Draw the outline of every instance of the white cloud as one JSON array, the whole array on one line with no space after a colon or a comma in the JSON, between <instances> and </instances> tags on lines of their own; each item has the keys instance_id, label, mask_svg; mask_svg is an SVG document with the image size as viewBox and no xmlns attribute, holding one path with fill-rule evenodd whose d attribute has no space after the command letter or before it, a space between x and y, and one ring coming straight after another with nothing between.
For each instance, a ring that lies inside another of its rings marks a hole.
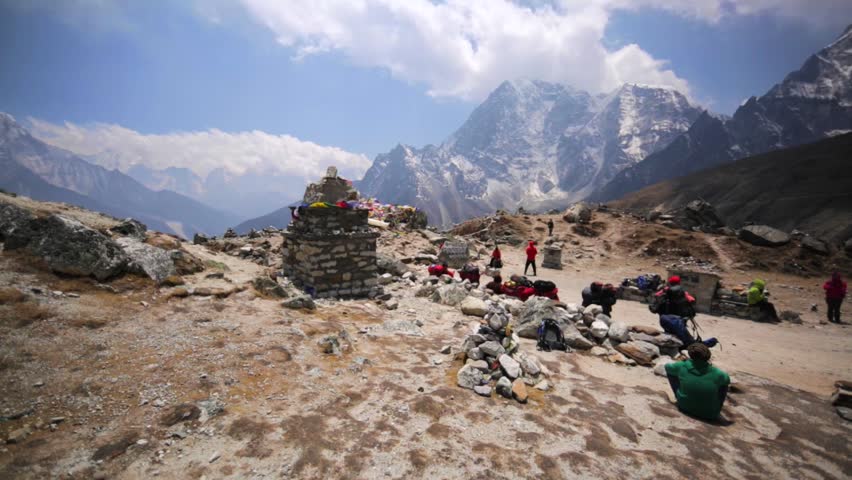
<instances>
[{"instance_id":1,"label":"white cloud","mask_svg":"<svg viewBox=\"0 0 852 480\"><path fill-rule=\"evenodd\" d=\"M356 65L385 68L401 80L426 85L431 95L480 100L503 80L522 77L561 82L594 92L609 91L624 82L648 83L672 86L688 94L688 83L667 67L666 62L655 58L636 45L628 45L616 51L608 51L603 44L604 30L613 11L647 8L664 10L686 17L716 24L728 16L766 14L807 23L847 21L852 17L852 2L845 0L529 0L323 0L294 0L283 2L276 0L241 0L252 17L273 32L279 43L295 50L295 59L331 52L340 52Z\"/></svg>"},{"instance_id":2,"label":"white cloud","mask_svg":"<svg viewBox=\"0 0 852 480\"><path fill-rule=\"evenodd\" d=\"M28 120L33 135L51 144L90 158L103 166L125 171L136 163L152 168L185 167L204 177L212 170L222 167L235 176L248 172L264 175L293 177L307 181L313 181L322 176L329 165L336 165L344 177L360 178L372 162L365 156L334 147L322 146L287 135L274 135L259 131L229 133L214 129L203 131L148 135L113 124L76 125L72 123L56 124L32 118Z\"/></svg>"}]
</instances>

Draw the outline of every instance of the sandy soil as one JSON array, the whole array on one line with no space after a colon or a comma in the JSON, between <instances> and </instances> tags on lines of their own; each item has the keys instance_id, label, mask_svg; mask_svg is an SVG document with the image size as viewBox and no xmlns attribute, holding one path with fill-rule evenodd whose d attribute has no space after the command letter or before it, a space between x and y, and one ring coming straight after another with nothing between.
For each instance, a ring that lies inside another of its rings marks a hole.
<instances>
[{"instance_id":1,"label":"sandy soil","mask_svg":"<svg viewBox=\"0 0 852 480\"><path fill-rule=\"evenodd\" d=\"M477 322L455 309L412 296L415 289L400 282L389 287L401 305L391 312L369 301L320 302L317 311L292 311L250 289L221 300L209 297L169 298L169 290L127 278L113 282L117 294L102 290L92 282L57 278L18 256L0 255L0 286L28 293L26 302L0 305L0 384L4 385L0 416L31 410L31 415L0 422L0 436L29 425L33 432L20 442L0 448L0 478L583 478L847 478L852 469L851 424L838 417L825 398L834 380L851 377L852 351L848 326L820 326L818 315L805 314L805 325L766 325L735 319L699 316L704 331L723 340L723 350L714 349L714 361L731 372L737 383L718 425L683 417L667 399L667 382L649 369L612 364L583 353L537 353L532 341L523 340L522 350L538 357L550 373L551 392L534 392L526 405L500 398L483 398L454 385L460 361L438 352L446 345L458 345ZM579 300L579 290L595 278L611 281L660 267L656 259L616 254L621 233L606 230L601 237L611 244L607 251L594 239L572 235L567 225L558 221L556 234L580 242L567 248L565 270L540 270L540 277L556 281L565 302ZM224 265L224 279L205 278L214 268L186 278L190 286L241 285L267 270L252 263L190 245L191 252ZM768 279L798 288L773 289L777 303L801 311L816 301L817 280L778 274ZM220 415L167 425L176 407L211 399L225 404ZM424 251L428 243L417 234L384 235L379 250L396 256ZM645 304L618 302L613 315L631 324L656 324ZM324 354L316 342L333 333L350 346L341 356ZM503 247L507 273L521 269L522 250ZM34 305L48 312L27 323L13 321L23 305ZM744 281L757 272L731 270L733 280ZM53 295L50 290L79 293L79 298ZM50 429L51 418L65 417ZM542 235L533 228L524 234Z\"/></svg>"}]
</instances>

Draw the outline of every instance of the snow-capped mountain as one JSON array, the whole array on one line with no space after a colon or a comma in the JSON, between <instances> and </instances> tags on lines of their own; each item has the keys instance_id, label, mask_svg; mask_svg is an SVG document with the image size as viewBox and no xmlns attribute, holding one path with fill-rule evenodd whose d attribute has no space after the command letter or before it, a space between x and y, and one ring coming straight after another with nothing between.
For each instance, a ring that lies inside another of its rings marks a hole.
<instances>
[{"instance_id":1,"label":"snow-capped mountain","mask_svg":"<svg viewBox=\"0 0 852 480\"><path fill-rule=\"evenodd\" d=\"M195 232L218 234L239 221L236 217L169 190L152 190L117 170L110 170L90 163L70 152L47 144L34 137L10 115L0 112L0 188L39 200L67 202L119 217L131 216L145 223L151 228L191 238Z\"/></svg>"},{"instance_id":2,"label":"snow-capped mountain","mask_svg":"<svg viewBox=\"0 0 852 480\"><path fill-rule=\"evenodd\" d=\"M579 199L608 181L618 172L661 148L686 129L700 113L682 94L667 88L633 85L625 85L608 95L595 96L565 86L539 81L521 80L503 83L474 111L466 122L440 146L428 145L420 149L400 144L388 153L379 155L358 185L363 193L387 202L412 204L425 210L433 224L445 224L500 208L515 210L519 205L531 210L558 207Z\"/></svg>"},{"instance_id":3,"label":"snow-capped mountain","mask_svg":"<svg viewBox=\"0 0 852 480\"><path fill-rule=\"evenodd\" d=\"M665 148L617 174L612 181L590 196L591 200L606 201L620 198L625 194L655 183L728 162L769 151L803 144L852 131L852 24L837 40L806 60L800 69L791 73L780 83L771 88L765 95L748 99L730 118L717 118L706 113L683 134L673 141Z\"/></svg>"}]
</instances>

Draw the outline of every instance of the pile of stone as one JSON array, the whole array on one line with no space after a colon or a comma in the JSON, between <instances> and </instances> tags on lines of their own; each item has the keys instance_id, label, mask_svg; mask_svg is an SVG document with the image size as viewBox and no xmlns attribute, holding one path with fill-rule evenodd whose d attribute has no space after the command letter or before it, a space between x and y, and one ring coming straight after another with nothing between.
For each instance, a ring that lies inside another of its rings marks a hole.
<instances>
[{"instance_id":1,"label":"pile of stone","mask_svg":"<svg viewBox=\"0 0 852 480\"><path fill-rule=\"evenodd\" d=\"M695 231L700 231L710 233L717 233L726 226L725 222L719 216L712 204L703 200L694 200L683 207L672 211L665 215L658 216L664 225L674 228Z\"/></svg>"},{"instance_id":2,"label":"pile of stone","mask_svg":"<svg viewBox=\"0 0 852 480\"><path fill-rule=\"evenodd\" d=\"M487 311L478 331L467 336L461 346L461 354L466 362L457 373L457 383L460 387L470 389L481 396L490 397L493 391L506 398L512 398L521 403L526 403L529 397L528 386L541 390L549 390L549 385L543 368L535 358L520 351L518 334L507 332L512 316L505 306L496 302L486 301Z\"/></svg>"}]
</instances>

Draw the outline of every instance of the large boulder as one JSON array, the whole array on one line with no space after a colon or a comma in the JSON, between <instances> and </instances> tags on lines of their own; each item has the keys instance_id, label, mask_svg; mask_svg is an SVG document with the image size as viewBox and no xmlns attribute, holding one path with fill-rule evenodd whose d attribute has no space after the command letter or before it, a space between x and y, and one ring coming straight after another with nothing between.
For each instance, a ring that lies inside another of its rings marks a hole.
<instances>
[{"instance_id":1,"label":"large boulder","mask_svg":"<svg viewBox=\"0 0 852 480\"><path fill-rule=\"evenodd\" d=\"M751 225L742 228L739 232L739 238L748 243L759 246L776 247L785 245L790 242L790 237L787 233L766 225Z\"/></svg>"},{"instance_id":2,"label":"large boulder","mask_svg":"<svg viewBox=\"0 0 852 480\"><path fill-rule=\"evenodd\" d=\"M654 359L660 356L660 351L657 346L647 342L639 340L634 340L627 342L618 344L614 348L621 353L634 360L638 363L644 365L651 365Z\"/></svg>"},{"instance_id":3,"label":"large boulder","mask_svg":"<svg viewBox=\"0 0 852 480\"><path fill-rule=\"evenodd\" d=\"M673 213L675 224L682 228L689 229L697 228L706 231L712 231L725 226L724 221L720 218L715 209L710 203L702 200L694 200L686 205L684 208Z\"/></svg>"},{"instance_id":4,"label":"large boulder","mask_svg":"<svg viewBox=\"0 0 852 480\"><path fill-rule=\"evenodd\" d=\"M34 217L29 211L9 203L0 203L0 241L6 241L7 236L16 229L25 228Z\"/></svg>"},{"instance_id":5,"label":"large boulder","mask_svg":"<svg viewBox=\"0 0 852 480\"><path fill-rule=\"evenodd\" d=\"M566 344L573 349L586 350L593 348L595 345L592 341L588 339L571 323L564 324L564 326L560 325Z\"/></svg>"},{"instance_id":6,"label":"large boulder","mask_svg":"<svg viewBox=\"0 0 852 480\"><path fill-rule=\"evenodd\" d=\"M53 272L78 276L92 276L101 281L125 272L128 266L129 259L120 246L109 237L70 218L55 214L44 218L33 219L27 224L13 230L7 238L6 248L25 248L33 254L41 258Z\"/></svg>"},{"instance_id":7,"label":"large boulder","mask_svg":"<svg viewBox=\"0 0 852 480\"><path fill-rule=\"evenodd\" d=\"M449 283L440 286L433 292L431 298L433 302L451 306L458 306L464 299L468 297L468 290L463 285L456 283Z\"/></svg>"},{"instance_id":8,"label":"large boulder","mask_svg":"<svg viewBox=\"0 0 852 480\"><path fill-rule=\"evenodd\" d=\"M592 216L592 211L590 207L583 203L578 203L567 209L563 217L564 220L570 223L590 223Z\"/></svg>"},{"instance_id":9,"label":"large boulder","mask_svg":"<svg viewBox=\"0 0 852 480\"><path fill-rule=\"evenodd\" d=\"M555 320L562 330L566 331L567 326L571 324L571 318L567 311L559 306L556 302L546 297L534 296L526 301L517 316L513 316L512 322L513 330L519 337L537 339L537 332L540 325L544 319L549 318Z\"/></svg>"},{"instance_id":10,"label":"large boulder","mask_svg":"<svg viewBox=\"0 0 852 480\"><path fill-rule=\"evenodd\" d=\"M177 272L171 255L168 251L143 243L135 237L129 236L125 237L121 237L115 240L129 259L127 270L130 272L145 275L158 283L162 283L167 277L175 275Z\"/></svg>"},{"instance_id":11,"label":"large boulder","mask_svg":"<svg viewBox=\"0 0 852 480\"><path fill-rule=\"evenodd\" d=\"M596 319L590 326L590 331L592 336L600 340L604 339L607 336L609 329L608 325L602 321Z\"/></svg>"},{"instance_id":12,"label":"large boulder","mask_svg":"<svg viewBox=\"0 0 852 480\"><path fill-rule=\"evenodd\" d=\"M632 333L629 335L630 340L647 342L662 348L679 348L684 346L681 340L670 334L665 333L652 336L644 333Z\"/></svg>"},{"instance_id":13,"label":"large boulder","mask_svg":"<svg viewBox=\"0 0 852 480\"><path fill-rule=\"evenodd\" d=\"M514 379L520 377L522 372L520 364L510 356L505 354L499 355L498 361L503 370L510 379Z\"/></svg>"},{"instance_id":14,"label":"large boulder","mask_svg":"<svg viewBox=\"0 0 852 480\"><path fill-rule=\"evenodd\" d=\"M468 296L463 299L460 305L463 314L480 317L485 317L489 310L488 305L481 299L472 296Z\"/></svg>"}]
</instances>

